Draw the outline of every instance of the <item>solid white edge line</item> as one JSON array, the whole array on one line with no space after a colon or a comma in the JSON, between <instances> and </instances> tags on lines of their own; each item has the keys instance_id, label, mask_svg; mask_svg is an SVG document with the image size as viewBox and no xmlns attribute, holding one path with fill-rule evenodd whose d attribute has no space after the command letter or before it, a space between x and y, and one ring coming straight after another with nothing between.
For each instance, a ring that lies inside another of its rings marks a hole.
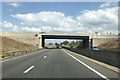
<instances>
[{"instance_id":1,"label":"solid white edge line","mask_svg":"<svg viewBox=\"0 0 120 80\"><path fill-rule=\"evenodd\" d=\"M107 80L111 80L109 79L105 76L91 67L86 64L75 57L69 53L62 49L63 51L73 58L86 67L101 77Z\"/></svg>"},{"instance_id":2,"label":"solid white edge line","mask_svg":"<svg viewBox=\"0 0 120 80\"><path fill-rule=\"evenodd\" d=\"M33 66L32 66L23 72L24 74L27 73L35 67Z\"/></svg>"},{"instance_id":3,"label":"solid white edge line","mask_svg":"<svg viewBox=\"0 0 120 80\"><path fill-rule=\"evenodd\" d=\"M44 56L45 59L47 56Z\"/></svg>"},{"instance_id":4,"label":"solid white edge line","mask_svg":"<svg viewBox=\"0 0 120 80\"><path fill-rule=\"evenodd\" d=\"M36 53L32 53L30 54L22 55L18 57L13 58L1 61L0 62L4 62L12 60L23 57L28 56L34 54L38 54ZM40 52L47 51L45 50L40 50L42 51L38 51Z\"/></svg>"}]
</instances>

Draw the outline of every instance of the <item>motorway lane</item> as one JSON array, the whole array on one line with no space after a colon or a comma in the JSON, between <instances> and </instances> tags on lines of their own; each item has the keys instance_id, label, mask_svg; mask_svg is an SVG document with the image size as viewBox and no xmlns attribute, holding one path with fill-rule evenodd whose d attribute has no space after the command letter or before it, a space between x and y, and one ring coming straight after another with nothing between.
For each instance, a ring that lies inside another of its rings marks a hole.
<instances>
[{"instance_id":1,"label":"motorway lane","mask_svg":"<svg viewBox=\"0 0 120 80\"><path fill-rule=\"evenodd\" d=\"M24 78L27 76L23 74L24 73L22 72L30 66L33 65L37 62L38 62L41 57L42 59L45 53L46 55L47 51L48 50L46 50L42 51L34 52L33 54L26 56L25 56L15 59L3 62L2 63L2 74L3 78Z\"/></svg>"},{"instance_id":2,"label":"motorway lane","mask_svg":"<svg viewBox=\"0 0 120 80\"><path fill-rule=\"evenodd\" d=\"M67 53L60 49L49 49L51 50L46 50L42 52L38 52L35 54L34 54L27 56L12 60L8 61L2 63L3 77L4 78L101 78L101 76L97 75L97 74L86 67L82 64L77 61L67 54Z\"/></svg>"},{"instance_id":3,"label":"motorway lane","mask_svg":"<svg viewBox=\"0 0 120 80\"><path fill-rule=\"evenodd\" d=\"M51 54L47 56L47 58L40 62L39 62L35 65L36 67L35 69L28 73L27 77L38 78L86 78L84 77L89 78L100 78L100 77L85 67L81 64L80 64L68 55L61 50L57 49L52 49L54 50L51 50L50 54L51 52ZM31 75L36 74L33 76Z\"/></svg>"}]
</instances>

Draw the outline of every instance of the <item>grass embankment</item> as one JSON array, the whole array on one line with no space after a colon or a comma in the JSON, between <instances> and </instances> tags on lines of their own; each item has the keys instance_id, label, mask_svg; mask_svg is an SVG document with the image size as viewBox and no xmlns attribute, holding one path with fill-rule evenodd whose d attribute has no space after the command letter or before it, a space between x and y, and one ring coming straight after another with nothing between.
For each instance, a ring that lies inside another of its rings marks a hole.
<instances>
[{"instance_id":1,"label":"grass embankment","mask_svg":"<svg viewBox=\"0 0 120 80\"><path fill-rule=\"evenodd\" d=\"M24 43L11 39L7 37L1 37L0 35L0 43L1 41L0 46L1 49L0 50L1 54L0 55L4 54L4 52L7 52L19 50L24 50L29 49L27 50L32 49L38 48L30 44Z\"/></svg>"},{"instance_id":2,"label":"grass embankment","mask_svg":"<svg viewBox=\"0 0 120 80\"><path fill-rule=\"evenodd\" d=\"M118 40L120 39L116 40L102 44L97 47L101 48L106 49L116 50L120 50L120 45L119 47L120 40Z\"/></svg>"}]
</instances>

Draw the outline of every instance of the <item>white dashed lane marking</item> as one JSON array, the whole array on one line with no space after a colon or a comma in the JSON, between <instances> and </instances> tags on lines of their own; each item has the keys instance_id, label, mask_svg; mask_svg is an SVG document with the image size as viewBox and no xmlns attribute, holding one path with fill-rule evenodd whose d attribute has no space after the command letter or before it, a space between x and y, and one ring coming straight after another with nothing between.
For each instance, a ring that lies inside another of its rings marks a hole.
<instances>
[{"instance_id":1,"label":"white dashed lane marking","mask_svg":"<svg viewBox=\"0 0 120 80\"><path fill-rule=\"evenodd\" d=\"M47 56L44 56L45 59Z\"/></svg>"},{"instance_id":2,"label":"white dashed lane marking","mask_svg":"<svg viewBox=\"0 0 120 80\"><path fill-rule=\"evenodd\" d=\"M23 74L27 73L35 67L33 66L30 67L22 73L25 73Z\"/></svg>"}]
</instances>

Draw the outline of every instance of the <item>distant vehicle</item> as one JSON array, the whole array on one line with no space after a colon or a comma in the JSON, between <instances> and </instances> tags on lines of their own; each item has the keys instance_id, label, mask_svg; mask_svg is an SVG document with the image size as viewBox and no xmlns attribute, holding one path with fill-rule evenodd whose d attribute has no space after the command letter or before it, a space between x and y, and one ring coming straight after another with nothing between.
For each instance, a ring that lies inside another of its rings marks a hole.
<instances>
[{"instance_id":1,"label":"distant vehicle","mask_svg":"<svg viewBox=\"0 0 120 80\"><path fill-rule=\"evenodd\" d=\"M59 46L56 46L56 48L59 48Z\"/></svg>"},{"instance_id":2,"label":"distant vehicle","mask_svg":"<svg viewBox=\"0 0 120 80\"><path fill-rule=\"evenodd\" d=\"M47 47L44 48L47 49Z\"/></svg>"},{"instance_id":3,"label":"distant vehicle","mask_svg":"<svg viewBox=\"0 0 120 80\"><path fill-rule=\"evenodd\" d=\"M49 49L53 49L57 47L54 45L48 45L44 48Z\"/></svg>"},{"instance_id":4,"label":"distant vehicle","mask_svg":"<svg viewBox=\"0 0 120 80\"><path fill-rule=\"evenodd\" d=\"M99 50L99 48L95 47L93 47L92 50Z\"/></svg>"},{"instance_id":5,"label":"distant vehicle","mask_svg":"<svg viewBox=\"0 0 120 80\"><path fill-rule=\"evenodd\" d=\"M76 48L78 47L74 47L72 48Z\"/></svg>"},{"instance_id":6,"label":"distant vehicle","mask_svg":"<svg viewBox=\"0 0 120 80\"><path fill-rule=\"evenodd\" d=\"M70 48L73 48L73 46L70 46Z\"/></svg>"},{"instance_id":7,"label":"distant vehicle","mask_svg":"<svg viewBox=\"0 0 120 80\"><path fill-rule=\"evenodd\" d=\"M64 47L70 48L70 46L66 46Z\"/></svg>"},{"instance_id":8,"label":"distant vehicle","mask_svg":"<svg viewBox=\"0 0 120 80\"><path fill-rule=\"evenodd\" d=\"M59 48L62 48L60 45Z\"/></svg>"}]
</instances>

